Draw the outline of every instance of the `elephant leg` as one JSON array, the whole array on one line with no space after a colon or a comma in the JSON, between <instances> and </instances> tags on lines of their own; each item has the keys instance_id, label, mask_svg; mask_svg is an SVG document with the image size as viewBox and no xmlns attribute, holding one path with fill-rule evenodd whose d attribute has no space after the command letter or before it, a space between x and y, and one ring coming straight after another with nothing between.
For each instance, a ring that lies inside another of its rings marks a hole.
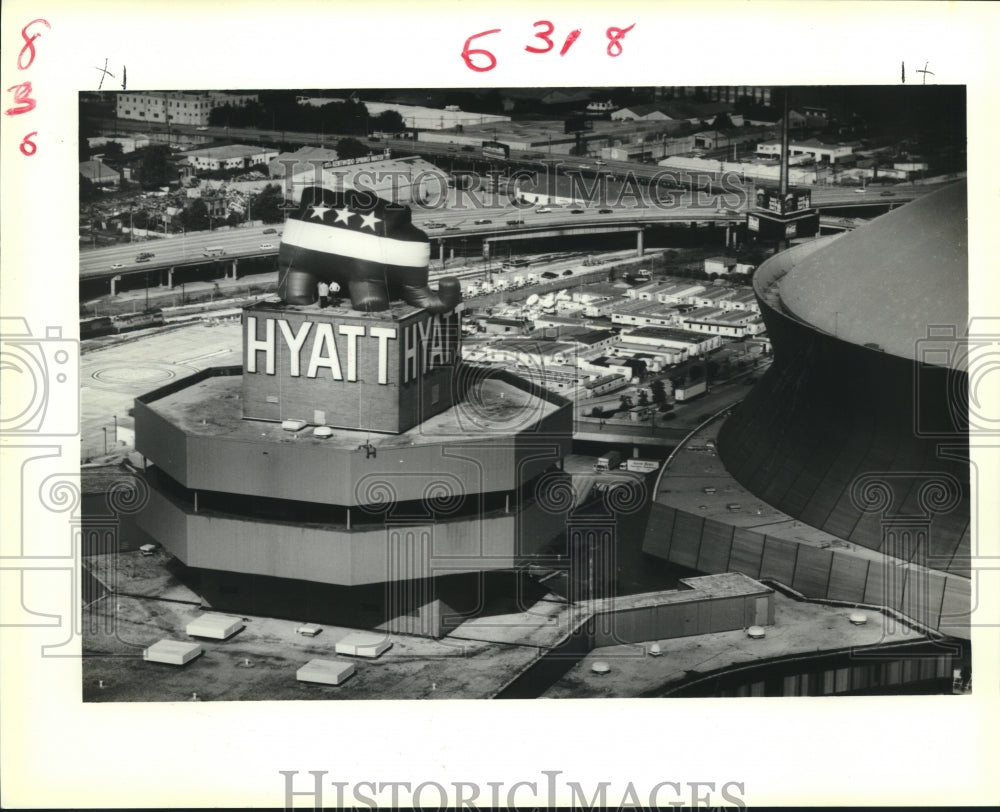
<instances>
[{"instance_id":1,"label":"elephant leg","mask_svg":"<svg viewBox=\"0 0 1000 812\"><path fill-rule=\"evenodd\" d=\"M318 299L317 278L311 273L298 270L289 270L283 276L279 285L278 293L282 300L289 304L298 305L308 305L314 303Z\"/></svg>"},{"instance_id":2,"label":"elephant leg","mask_svg":"<svg viewBox=\"0 0 1000 812\"><path fill-rule=\"evenodd\" d=\"M348 279L348 286L352 307L356 310L366 312L385 310L389 308L389 299L385 283L379 280L365 278L357 279Z\"/></svg>"}]
</instances>

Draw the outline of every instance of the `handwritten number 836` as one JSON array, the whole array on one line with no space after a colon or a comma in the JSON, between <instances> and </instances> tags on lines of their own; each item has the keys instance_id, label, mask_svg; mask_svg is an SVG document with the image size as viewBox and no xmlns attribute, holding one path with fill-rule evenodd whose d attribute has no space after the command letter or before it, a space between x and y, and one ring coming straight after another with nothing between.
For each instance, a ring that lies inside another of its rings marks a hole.
<instances>
[{"instance_id":1,"label":"handwritten number 836","mask_svg":"<svg viewBox=\"0 0 1000 812\"><path fill-rule=\"evenodd\" d=\"M491 29L470 36L465 42L461 56L468 68L476 72L488 72L497 66L497 58L487 49L470 47L473 40L496 33L500 33L501 29ZM543 20L533 23L534 27L542 29L534 33L534 38L542 42L545 46L531 45L524 46L526 51L537 54L547 53L554 48L555 44L551 38L555 28L551 22ZM606 52L609 57L619 57L623 50L621 41L628 32L633 30L635 23L625 28L609 27L604 34L608 40ZM581 29L574 29L566 37L559 51L560 56L565 55L581 33ZM473 61L473 57L482 58L477 60L480 64ZM488 61L483 64L483 59Z\"/></svg>"}]
</instances>

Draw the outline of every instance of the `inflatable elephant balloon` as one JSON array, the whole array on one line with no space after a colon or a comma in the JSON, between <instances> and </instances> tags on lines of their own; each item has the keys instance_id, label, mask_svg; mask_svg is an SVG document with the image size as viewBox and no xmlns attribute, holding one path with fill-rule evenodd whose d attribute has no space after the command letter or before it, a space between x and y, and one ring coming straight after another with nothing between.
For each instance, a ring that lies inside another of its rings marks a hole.
<instances>
[{"instance_id":1,"label":"inflatable elephant balloon","mask_svg":"<svg viewBox=\"0 0 1000 812\"><path fill-rule=\"evenodd\" d=\"M317 301L319 283L335 284L348 293L353 309L366 312L387 310L393 300L401 299L410 305L438 313L452 311L461 300L461 283L454 277L441 278L436 292L427 285L430 247L427 235L411 223L411 208L376 197L373 193L355 190L335 191L317 186L304 188L298 210L290 215L284 226L279 254L279 295L288 304L307 305Z\"/></svg>"}]
</instances>

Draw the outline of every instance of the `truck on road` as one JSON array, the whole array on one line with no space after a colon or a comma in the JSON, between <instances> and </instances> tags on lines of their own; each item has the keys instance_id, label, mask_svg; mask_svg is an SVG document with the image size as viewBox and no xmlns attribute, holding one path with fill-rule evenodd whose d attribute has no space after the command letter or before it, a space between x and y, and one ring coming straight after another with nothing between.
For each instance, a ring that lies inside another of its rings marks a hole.
<instances>
[{"instance_id":1,"label":"truck on road","mask_svg":"<svg viewBox=\"0 0 1000 812\"><path fill-rule=\"evenodd\" d=\"M594 472L606 472L616 470L619 468L621 461L621 454L615 450L600 457L594 465Z\"/></svg>"}]
</instances>

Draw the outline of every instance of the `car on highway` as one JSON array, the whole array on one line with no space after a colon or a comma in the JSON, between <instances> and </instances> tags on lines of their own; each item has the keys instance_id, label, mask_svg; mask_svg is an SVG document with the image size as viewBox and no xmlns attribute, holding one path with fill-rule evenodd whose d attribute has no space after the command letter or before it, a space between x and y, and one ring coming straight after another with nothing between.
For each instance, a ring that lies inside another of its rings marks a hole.
<instances>
[{"instance_id":1,"label":"car on highway","mask_svg":"<svg viewBox=\"0 0 1000 812\"><path fill-rule=\"evenodd\" d=\"M536 213L551 213L552 209L548 207L543 207L536 209Z\"/></svg>"},{"instance_id":2,"label":"car on highway","mask_svg":"<svg viewBox=\"0 0 1000 812\"><path fill-rule=\"evenodd\" d=\"M880 193L880 196L885 197L889 197L894 196L894 192L890 191L884 191Z\"/></svg>"},{"instance_id":3,"label":"car on highway","mask_svg":"<svg viewBox=\"0 0 1000 812\"><path fill-rule=\"evenodd\" d=\"M572 209L571 212L573 214L581 214L585 213L583 209Z\"/></svg>"},{"instance_id":4,"label":"car on highway","mask_svg":"<svg viewBox=\"0 0 1000 812\"><path fill-rule=\"evenodd\" d=\"M474 224L478 225L491 224L493 220L486 218L475 219Z\"/></svg>"},{"instance_id":5,"label":"car on highway","mask_svg":"<svg viewBox=\"0 0 1000 812\"><path fill-rule=\"evenodd\" d=\"M432 222L428 222L424 224L424 228L430 229L434 229L445 228L445 224L443 223Z\"/></svg>"},{"instance_id":6,"label":"car on highway","mask_svg":"<svg viewBox=\"0 0 1000 812\"><path fill-rule=\"evenodd\" d=\"M136 256L134 261L138 263L143 262L147 262L151 259L150 258L149 256L139 255L137 256Z\"/></svg>"},{"instance_id":7,"label":"car on highway","mask_svg":"<svg viewBox=\"0 0 1000 812\"><path fill-rule=\"evenodd\" d=\"M579 163L578 168L584 169L588 169L591 168L589 164L580 164Z\"/></svg>"},{"instance_id":8,"label":"car on highway","mask_svg":"<svg viewBox=\"0 0 1000 812\"><path fill-rule=\"evenodd\" d=\"M197 126L197 131L207 131L209 128L206 126L199 126L198 128Z\"/></svg>"},{"instance_id":9,"label":"car on highway","mask_svg":"<svg viewBox=\"0 0 1000 812\"><path fill-rule=\"evenodd\" d=\"M542 278L549 279L553 279L558 278L558 274L551 272L543 272L541 275Z\"/></svg>"},{"instance_id":10,"label":"car on highway","mask_svg":"<svg viewBox=\"0 0 1000 812\"><path fill-rule=\"evenodd\" d=\"M110 266L112 270L119 269L123 268L125 264L121 263L115 263Z\"/></svg>"},{"instance_id":11,"label":"car on highway","mask_svg":"<svg viewBox=\"0 0 1000 812\"><path fill-rule=\"evenodd\" d=\"M573 273L572 269L568 269L562 272L563 277L564 276L569 276L573 275Z\"/></svg>"},{"instance_id":12,"label":"car on highway","mask_svg":"<svg viewBox=\"0 0 1000 812\"><path fill-rule=\"evenodd\" d=\"M606 162L602 159L597 159L594 163L598 166L604 166Z\"/></svg>"},{"instance_id":13,"label":"car on highway","mask_svg":"<svg viewBox=\"0 0 1000 812\"><path fill-rule=\"evenodd\" d=\"M457 225L448 225L450 226L446 226L445 230L448 231L457 231L461 228Z\"/></svg>"},{"instance_id":14,"label":"car on highway","mask_svg":"<svg viewBox=\"0 0 1000 812\"><path fill-rule=\"evenodd\" d=\"M858 194L864 194L866 193L866 189L864 188L860 188L853 190Z\"/></svg>"},{"instance_id":15,"label":"car on highway","mask_svg":"<svg viewBox=\"0 0 1000 812\"><path fill-rule=\"evenodd\" d=\"M523 225L522 221L521 221L517 219L512 219L514 220L507 220L506 223L509 226L519 226Z\"/></svg>"},{"instance_id":16,"label":"car on highway","mask_svg":"<svg viewBox=\"0 0 1000 812\"><path fill-rule=\"evenodd\" d=\"M613 210L609 208L602 208L598 210L599 215L600 214L608 214L613 213Z\"/></svg>"},{"instance_id":17,"label":"car on highway","mask_svg":"<svg viewBox=\"0 0 1000 812\"><path fill-rule=\"evenodd\" d=\"M269 229L264 229L262 233L265 234L276 234L277 230L273 228L267 228Z\"/></svg>"},{"instance_id":18,"label":"car on highway","mask_svg":"<svg viewBox=\"0 0 1000 812\"><path fill-rule=\"evenodd\" d=\"M260 245L260 249L267 250L274 249L274 245L271 243L263 243Z\"/></svg>"}]
</instances>

